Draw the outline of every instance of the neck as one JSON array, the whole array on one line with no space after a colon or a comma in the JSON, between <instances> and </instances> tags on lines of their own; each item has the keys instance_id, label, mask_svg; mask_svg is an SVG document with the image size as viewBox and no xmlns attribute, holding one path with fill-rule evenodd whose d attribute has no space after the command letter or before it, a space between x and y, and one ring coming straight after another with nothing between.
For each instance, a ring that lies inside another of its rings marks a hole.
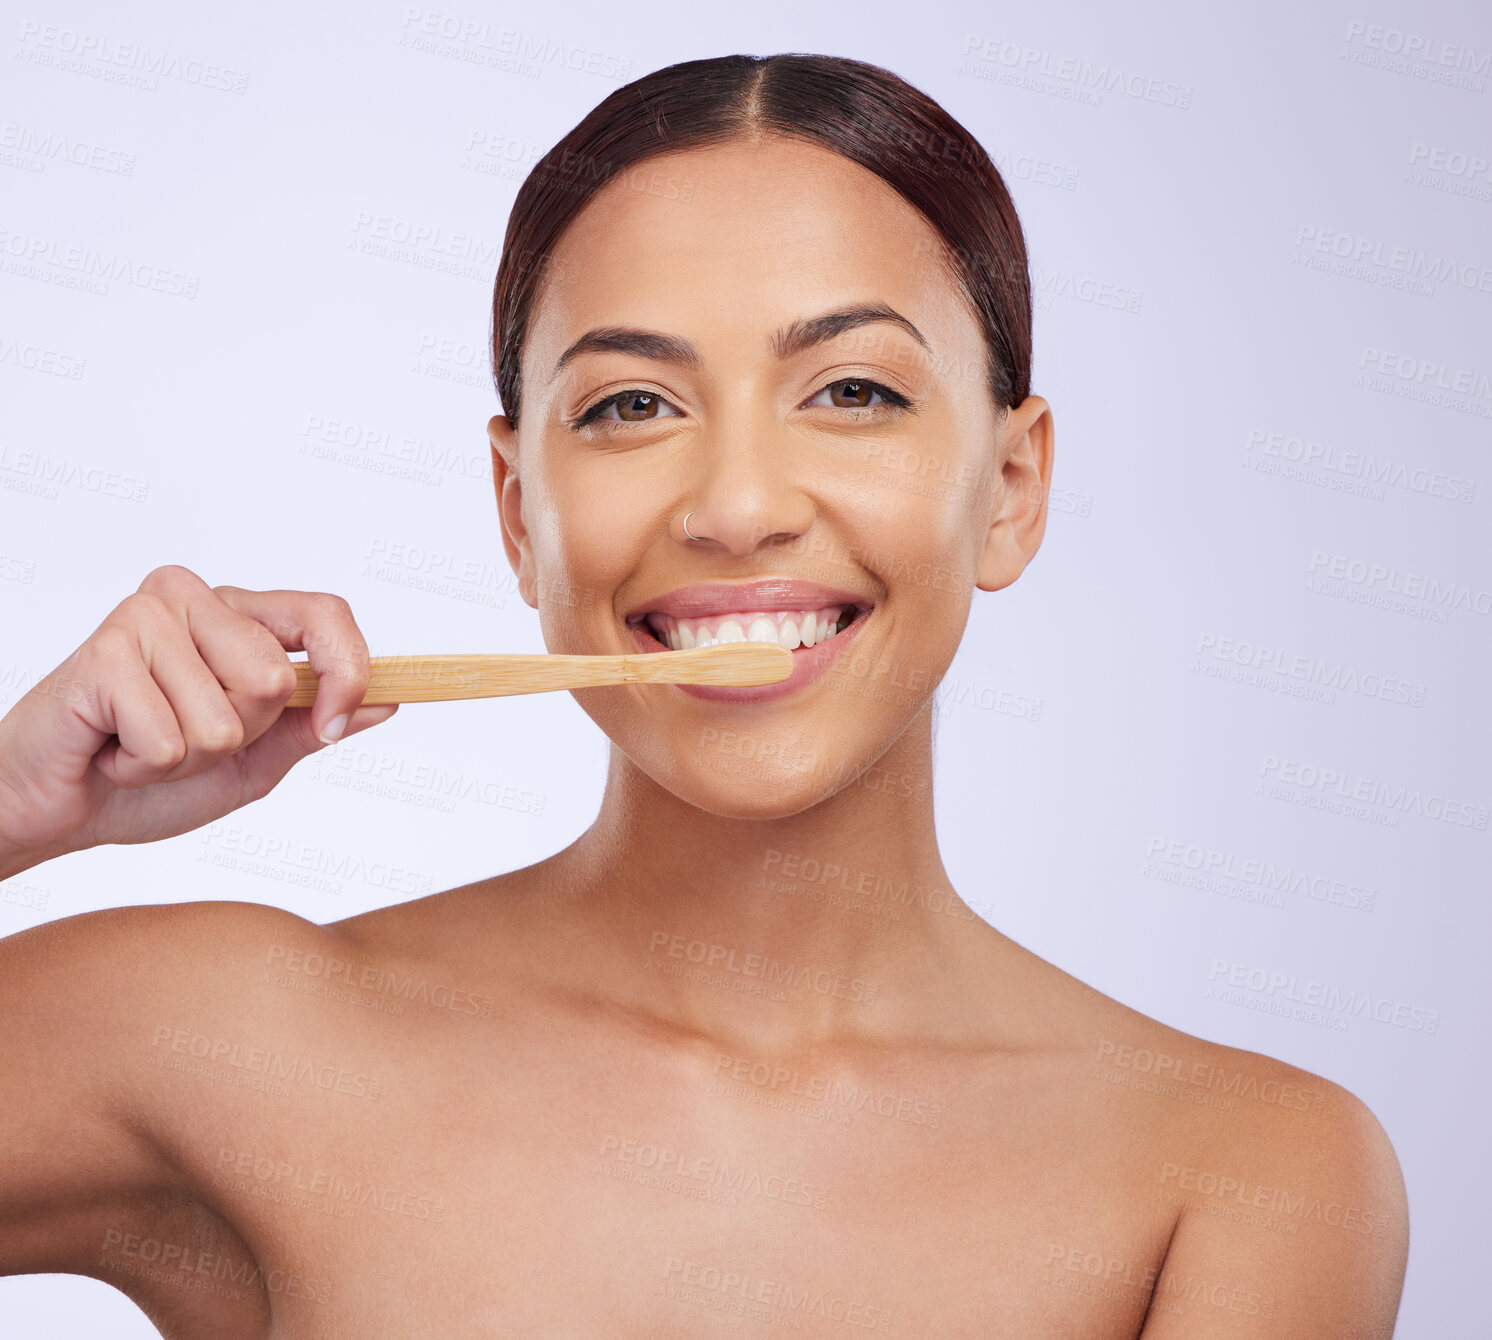
<instances>
[{"instance_id":1,"label":"neck","mask_svg":"<svg viewBox=\"0 0 1492 1340\"><path fill-rule=\"evenodd\" d=\"M596 823L550 867L580 936L570 942L589 983L607 998L685 1031L744 1047L786 1048L911 1038L928 1029L970 987L976 956L989 948L990 929L951 888L936 842L931 783L931 704L874 765L817 805L785 818L739 819L707 813L662 787L613 746L605 794Z\"/></svg>"}]
</instances>

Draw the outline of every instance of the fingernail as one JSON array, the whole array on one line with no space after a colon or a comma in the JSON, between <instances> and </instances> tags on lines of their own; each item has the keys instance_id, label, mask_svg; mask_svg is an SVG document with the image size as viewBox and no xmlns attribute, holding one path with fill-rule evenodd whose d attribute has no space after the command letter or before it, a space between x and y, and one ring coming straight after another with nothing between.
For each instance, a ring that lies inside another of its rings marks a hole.
<instances>
[{"instance_id":1,"label":"fingernail","mask_svg":"<svg viewBox=\"0 0 1492 1340\"><path fill-rule=\"evenodd\" d=\"M348 723L349 717L346 713L336 717L328 722L319 738L323 744L332 744L338 741L343 734Z\"/></svg>"}]
</instances>

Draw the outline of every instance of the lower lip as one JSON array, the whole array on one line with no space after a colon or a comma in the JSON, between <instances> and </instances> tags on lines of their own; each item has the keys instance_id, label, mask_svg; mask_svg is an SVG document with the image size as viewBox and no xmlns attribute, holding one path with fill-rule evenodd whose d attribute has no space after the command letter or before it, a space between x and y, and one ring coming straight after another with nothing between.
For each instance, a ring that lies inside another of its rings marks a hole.
<instances>
[{"instance_id":1,"label":"lower lip","mask_svg":"<svg viewBox=\"0 0 1492 1340\"><path fill-rule=\"evenodd\" d=\"M871 615L867 609L843 630L810 648L793 650L793 669L788 677L774 684L751 687L733 687L678 684L672 686L691 696L715 702L752 703L773 700L790 694L821 678L836 661ZM640 650L651 653L670 650L643 625L629 625L629 632Z\"/></svg>"}]
</instances>

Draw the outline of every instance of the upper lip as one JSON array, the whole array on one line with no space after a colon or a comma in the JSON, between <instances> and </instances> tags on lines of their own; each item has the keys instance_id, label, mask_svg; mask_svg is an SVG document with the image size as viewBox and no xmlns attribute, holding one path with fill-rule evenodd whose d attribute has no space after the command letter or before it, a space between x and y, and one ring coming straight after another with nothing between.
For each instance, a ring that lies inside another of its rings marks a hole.
<instances>
[{"instance_id":1,"label":"upper lip","mask_svg":"<svg viewBox=\"0 0 1492 1340\"><path fill-rule=\"evenodd\" d=\"M814 610L833 605L850 605L867 609L875 602L863 595L815 582L773 577L739 583L709 582L686 585L645 601L632 608L625 617L630 622L638 622L650 613L661 612L684 618L698 618L734 612L798 610Z\"/></svg>"}]
</instances>

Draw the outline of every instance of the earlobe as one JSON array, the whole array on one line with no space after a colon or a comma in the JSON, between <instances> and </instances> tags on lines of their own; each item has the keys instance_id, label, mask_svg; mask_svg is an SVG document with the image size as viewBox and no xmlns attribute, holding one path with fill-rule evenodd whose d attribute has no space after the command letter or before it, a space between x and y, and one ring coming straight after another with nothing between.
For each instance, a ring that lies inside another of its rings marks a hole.
<instances>
[{"instance_id":1,"label":"earlobe","mask_svg":"<svg viewBox=\"0 0 1492 1340\"><path fill-rule=\"evenodd\" d=\"M1001 427L998 448L1002 472L977 569L976 587L988 591L1001 590L1014 582L1029 564L1044 538L1054 454L1054 421L1049 405L1041 396L1031 396L1010 411Z\"/></svg>"}]
</instances>

